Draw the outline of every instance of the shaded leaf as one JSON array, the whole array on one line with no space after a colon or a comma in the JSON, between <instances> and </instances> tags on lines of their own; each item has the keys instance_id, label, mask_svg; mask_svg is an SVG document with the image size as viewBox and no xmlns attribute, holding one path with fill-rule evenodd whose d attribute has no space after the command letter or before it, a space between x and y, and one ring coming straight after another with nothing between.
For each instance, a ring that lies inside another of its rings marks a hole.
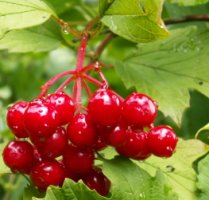
<instances>
[{"instance_id":1,"label":"shaded leaf","mask_svg":"<svg viewBox=\"0 0 209 200\"><path fill-rule=\"evenodd\" d=\"M200 191L201 192L199 198L197 199L202 200L208 200L209 198L209 175L208 171L209 167L209 155L206 156L206 157L201 160L198 164L198 179L197 186Z\"/></svg>"},{"instance_id":2,"label":"shaded leaf","mask_svg":"<svg viewBox=\"0 0 209 200\"><path fill-rule=\"evenodd\" d=\"M195 6L181 6L177 4L173 4L166 1L164 4L163 12L162 14L163 18L165 21L165 23L167 19L173 19L180 18L185 16L196 15L207 14L209 10L209 4L202 4Z\"/></svg>"},{"instance_id":3,"label":"shaded leaf","mask_svg":"<svg viewBox=\"0 0 209 200\"><path fill-rule=\"evenodd\" d=\"M182 6L193 6L206 3L209 2L208 0L168 0L169 2L178 4Z\"/></svg>"},{"instance_id":4,"label":"shaded leaf","mask_svg":"<svg viewBox=\"0 0 209 200\"><path fill-rule=\"evenodd\" d=\"M43 1L39 0L14 0L16 1L10 0L0 0L0 36L2 36L5 32L16 29L20 29L29 27L41 24L48 20L51 15L56 15Z\"/></svg>"},{"instance_id":5,"label":"shaded leaf","mask_svg":"<svg viewBox=\"0 0 209 200\"><path fill-rule=\"evenodd\" d=\"M209 144L209 123L205 125L205 126L198 130L198 132L196 134L196 138L203 141L204 142L208 144Z\"/></svg>"},{"instance_id":6,"label":"shaded leaf","mask_svg":"<svg viewBox=\"0 0 209 200\"><path fill-rule=\"evenodd\" d=\"M149 0L151 1L143 0L115 0L109 7L106 11L103 18L102 17L102 22L111 29L114 33L134 42L148 42L167 37L168 33L161 19L161 14L163 2L162 0Z\"/></svg>"},{"instance_id":7,"label":"shaded leaf","mask_svg":"<svg viewBox=\"0 0 209 200\"><path fill-rule=\"evenodd\" d=\"M158 102L160 111L161 109L164 114L171 116L180 125L182 114L185 108L189 106L189 89L196 89L207 95L209 94L209 85L208 76L209 78L208 62L209 48L206 47L209 45L209 23L197 23L195 24L183 24L175 26L172 26L171 33L171 37L162 41L154 42L151 44L142 44L138 45L138 50L125 59L115 65L117 71L121 77L126 87L134 86L140 92L148 94Z\"/></svg>"},{"instance_id":8,"label":"shaded leaf","mask_svg":"<svg viewBox=\"0 0 209 200\"><path fill-rule=\"evenodd\" d=\"M8 142L7 141L3 142L1 140L0 145L0 156L1 154L0 159L0 176L4 174L11 173L10 169L4 164L3 158L2 154L4 149Z\"/></svg>"},{"instance_id":9,"label":"shaded leaf","mask_svg":"<svg viewBox=\"0 0 209 200\"><path fill-rule=\"evenodd\" d=\"M46 2L53 7L53 10L55 10L57 14L60 14L66 11L72 7L76 5L79 5L81 2L81 0L69 0L71 1L67 0L45 0L45 2Z\"/></svg>"},{"instance_id":10,"label":"shaded leaf","mask_svg":"<svg viewBox=\"0 0 209 200\"><path fill-rule=\"evenodd\" d=\"M209 149L201 141L197 140L189 140L185 141L181 139L178 143L176 151L172 157L167 159L160 158L153 156L144 161L144 163L136 162L140 167L142 167L153 175L156 173L156 170L160 169L165 176L172 188L174 192L178 194L180 200L188 199L189 200L197 200L196 193L197 188L196 185L196 177L197 179L196 173L192 166L194 161L205 154Z\"/></svg>"},{"instance_id":11,"label":"shaded leaf","mask_svg":"<svg viewBox=\"0 0 209 200\"><path fill-rule=\"evenodd\" d=\"M194 138L197 131L209 122L209 98L206 96L195 90L191 90L193 91L189 91L190 97L190 101L189 105L191 106L184 111L182 120L181 124L181 128L180 132L182 133L184 138ZM201 130L199 135L198 138L204 142L208 143L209 141L207 138L208 135L204 133L206 131L202 130Z\"/></svg>"},{"instance_id":12,"label":"shaded leaf","mask_svg":"<svg viewBox=\"0 0 209 200\"><path fill-rule=\"evenodd\" d=\"M60 32L58 32L56 25L52 24L49 25L51 26L48 26L44 24L45 25L37 26L32 28L19 30L14 30L7 33L5 35L0 41L0 49L7 49L11 52L19 52L23 53L30 52L38 52L49 51L57 48L61 46L61 44L63 41L61 35L60 37ZM54 31L54 27L55 25L55 29Z\"/></svg>"},{"instance_id":13,"label":"shaded leaf","mask_svg":"<svg viewBox=\"0 0 209 200\"><path fill-rule=\"evenodd\" d=\"M104 14L111 2L115 1L113 0L108 0L110 1L106 0L99 0L99 12L101 16Z\"/></svg>"}]
</instances>

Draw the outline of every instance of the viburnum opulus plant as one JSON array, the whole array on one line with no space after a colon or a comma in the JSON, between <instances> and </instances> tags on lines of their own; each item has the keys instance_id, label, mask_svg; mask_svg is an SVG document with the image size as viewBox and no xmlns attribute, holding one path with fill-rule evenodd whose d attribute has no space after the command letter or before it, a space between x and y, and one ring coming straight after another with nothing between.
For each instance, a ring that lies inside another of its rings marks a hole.
<instances>
[{"instance_id":1,"label":"viburnum opulus plant","mask_svg":"<svg viewBox=\"0 0 209 200\"><path fill-rule=\"evenodd\" d=\"M143 160L147 158L151 155L162 157L170 157L174 152L178 139L171 127L165 126L154 126L154 122L157 116L158 110L157 103L151 98L145 94L134 92L124 99L109 87L109 85L102 72L102 63L95 62L83 67L87 44L90 36L84 31L81 36L80 46L77 55L77 65L75 70L63 72L55 76L42 86L42 89L39 95L29 102L25 101L19 101L14 104L8 109L7 118L7 123L16 138L6 146L3 152L3 158L5 163L14 173L18 172L30 177L33 184L38 187L40 191L45 191L49 185L62 186L65 177L77 181L82 180L90 189L94 189L101 195L106 196L111 190L111 180L104 175L100 167L95 165L95 160L101 156L99 152L108 146L112 146L122 156L137 160ZM58 80L64 76L68 77L54 93L48 93L48 89ZM82 92L85 91L88 97L87 107L83 103ZM64 89L72 84L73 88L71 93L67 94ZM94 91L89 87L89 83L96 85L97 89ZM98 78L88 75L92 70L96 73Z\"/></svg>"}]
</instances>

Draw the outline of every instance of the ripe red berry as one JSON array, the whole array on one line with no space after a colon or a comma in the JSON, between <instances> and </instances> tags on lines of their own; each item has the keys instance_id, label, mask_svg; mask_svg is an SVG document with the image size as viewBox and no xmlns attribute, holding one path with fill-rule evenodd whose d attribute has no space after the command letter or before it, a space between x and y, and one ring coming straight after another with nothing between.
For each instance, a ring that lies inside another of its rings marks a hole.
<instances>
[{"instance_id":1,"label":"ripe red berry","mask_svg":"<svg viewBox=\"0 0 209 200\"><path fill-rule=\"evenodd\" d=\"M150 152L148 148L147 139L147 133L143 132L139 132L139 133L132 130L127 130L127 142L123 145L116 148L116 149L118 152L120 154L126 157L135 158L144 157L148 157L150 154Z\"/></svg>"},{"instance_id":2,"label":"ripe red berry","mask_svg":"<svg viewBox=\"0 0 209 200\"><path fill-rule=\"evenodd\" d=\"M157 106L155 102L149 97L143 94L138 93L134 92L126 98L122 105L123 109L122 115L125 121L131 125L138 127L142 127L147 126L154 122L155 119L157 115Z\"/></svg>"},{"instance_id":3,"label":"ripe red berry","mask_svg":"<svg viewBox=\"0 0 209 200\"><path fill-rule=\"evenodd\" d=\"M99 194L103 196L107 196L109 192L111 184L108 178L102 173L101 169L95 168L96 169L92 169L87 175L86 174L83 178L84 183L91 189L93 190L93 189L97 191Z\"/></svg>"},{"instance_id":4,"label":"ripe red berry","mask_svg":"<svg viewBox=\"0 0 209 200\"><path fill-rule=\"evenodd\" d=\"M119 121L121 113L121 103L119 97L113 92L109 89L98 89L93 95L89 102L88 107L89 113L97 124L107 126L111 126L115 124Z\"/></svg>"},{"instance_id":5,"label":"ripe red berry","mask_svg":"<svg viewBox=\"0 0 209 200\"><path fill-rule=\"evenodd\" d=\"M67 178L69 178L74 181L77 182L80 180L80 175L73 172L65 167L63 160L59 160L58 162L63 169L64 169L66 179Z\"/></svg>"},{"instance_id":6,"label":"ripe red berry","mask_svg":"<svg viewBox=\"0 0 209 200\"><path fill-rule=\"evenodd\" d=\"M150 131L148 135L148 144L149 148L154 155L161 157L170 157L173 153L176 147L176 146L178 139L176 135L173 130L169 127L165 126L157 126L150 130Z\"/></svg>"},{"instance_id":7,"label":"ripe red berry","mask_svg":"<svg viewBox=\"0 0 209 200\"><path fill-rule=\"evenodd\" d=\"M39 101L34 101L30 103L29 103L28 107L25 112L24 117L24 121L25 127L29 133L29 134L33 141L33 138L39 138L40 141L43 141L50 137L54 132L59 124L59 120L57 112L54 108L54 107L49 104L45 102Z\"/></svg>"},{"instance_id":8,"label":"ripe red berry","mask_svg":"<svg viewBox=\"0 0 209 200\"><path fill-rule=\"evenodd\" d=\"M68 145L68 146L65 150L63 157L63 161L65 166L68 170L70 170L75 173L84 174L89 172L92 168L94 161L94 154L93 150L89 149L79 149L79 148L72 145Z\"/></svg>"},{"instance_id":9,"label":"ripe red berry","mask_svg":"<svg viewBox=\"0 0 209 200\"><path fill-rule=\"evenodd\" d=\"M62 185L65 177L65 173L64 170L57 161L42 161L44 162L37 163L33 168L31 172L31 179L34 184L35 185L41 190L46 190L49 185L60 186Z\"/></svg>"},{"instance_id":10,"label":"ripe red berry","mask_svg":"<svg viewBox=\"0 0 209 200\"><path fill-rule=\"evenodd\" d=\"M93 147L95 151L100 151L106 148L107 146L106 142L104 140L101 135L98 135L97 138L97 140Z\"/></svg>"},{"instance_id":11,"label":"ripe red berry","mask_svg":"<svg viewBox=\"0 0 209 200\"><path fill-rule=\"evenodd\" d=\"M47 99L50 103L50 104L54 106L58 112L59 117L60 121L60 125L63 125L68 123L73 117L75 111L75 107L72 98L63 92L58 93L52 94L47 97Z\"/></svg>"},{"instance_id":12,"label":"ripe red berry","mask_svg":"<svg viewBox=\"0 0 209 200\"><path fill-rule=\"evenodd\" d=\"M126 143L128 138L126 129L128 128L122 125L117 125L119 126L116 126L113 130L108 133L107 134L107 143L112 146L117 147L125 144Z\"/></svg>"},{"instance_id":13,"label":"ripe red berry","mask_svg":"<svg viewBox=\"0 0 209 200\"><path fill-rule=\"evenodd\" d=\"M67 146L68 141L67 140L66 130L62 127L58 127L55 131L45 142L41 143L40 142L38 148L43 158L55 158L62 155L66 146Z\"/></svg>"},{"instance_id":14,"label":"ripe red berry","mask_svg":"<svg viewBox=\"0 0 209 200\"><path fill-rule=\"evenodd\" d=\"M26 141L19 141L13 140L15 141L11 141L4 149L3 154L3 158L6 165L11 168L12 171L16 172L25 173L29 173L31 169L34 162L35 157L34 159L33 149L32 145Z\"/></svg>"},{"instance_id":15,"label":"ripe red berry","mask_svg":"<svg viewBox=\"0 0 209 200\"><path fill-rule=\"evenodd\" d=\"M24 138L28 137L28 134L26 130L25 130L23 117L26 109L27 109L28 104L29 103L25 101L21 101L16 103L11 107L10 107L7 113L7 124L9 128L10 128L15 135L16 137L20 138Z\"/></svg>"},{"instance_id":16,"label":"ripe red berry","mask_svg":"<svg viewBox=\"0 0 209 200\"><path fill-rule=\"evenodd\" d=\"M68 136L71 142L77 146L80 147L84 147L93 146L95 143L97 138L95 129L91 119L89 115L83 113L79 113L72 119L67 129Z\"/></svg>"}]
</instances>

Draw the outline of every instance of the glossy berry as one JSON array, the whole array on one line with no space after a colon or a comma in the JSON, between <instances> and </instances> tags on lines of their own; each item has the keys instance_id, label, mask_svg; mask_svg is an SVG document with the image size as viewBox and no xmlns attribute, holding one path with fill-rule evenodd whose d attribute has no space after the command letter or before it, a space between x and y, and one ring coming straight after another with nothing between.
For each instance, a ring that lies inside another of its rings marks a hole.
<instances>
[{"instance_id":1,"label":"glossy berry","mask_svg":"<svg viewBox=\"0 0 209 200\"><path fill-rule=\"evenodd\" d=\"M147 133L143 132L141 132L139 133L132 130L127 130L127 142L123 145L116 148L116 149L118 152L120 154L126 157L134 158L144 157L148 157L150 154L150 152L148 148L147 139Z\"/></svg>"},{"instance_id":2,"label":"glossy berry","mask_svg":"<svg viewBox=\"0 0 209 200\"><path fill-rule=\"evenodd\" d=\"M149 148L154 155L161 157L170 157L173 153L176 147L176 146L178 139L176 135L173 130L169 127L165 126L157 126L150 130L150 131L148 135L148 142Z\"/></svg>"},{"instance_id":3,"label":"glossy berry","mask_svg":"<svg viewBox=\"0 0 209 200\"><path fill-rule=\"evenodd\" d=\"M58 127L55 131L45 142L41 143L40 142L39 150L43 158L55 158L62 155L66 146L67 146L67 137L66 130L62 127Z\"/></svg>"},{"instance_id":4,"label":"glossy berry","mask_svg":"<svg viewBox=\"0 0 209 200\"><path fill-rule=\"evenodd\" d=\"M135 92L133 93L127 97L123 103L123 110L122 115L124 120L131 125L138 127L142 127L147 126L154 122L155 119L157 115L157 106L155 102L149 97L143 94L137 93Z\"/></svg>"},{"instance_id":5,"label":"glossy berry","mask_svg":"<svg viewBox=\"0 0 209 200\"><path fill-rule=\"evenodd\" d=\"M29 103L25 101L21 101L16 103L11 107L10 107L7 113L7 124L9 128L10 128L15 135L16 137L20 138L24 138L28 137L28 134L26 130L25 130L23 117L26 109L27 109L28 104Z\"/></svg>"},{"instance_id":6,"label":"glossy berry","mask_svg":"<svg viewBox=\"0 0 209 200\"><path fill-rule=\"evenodd\" d=\"M85 183L90 189L95 190L101 195L103 196L107 196L109 192L111 184L108 178L102 173L101 169L96 168L94 169L93 169L86 175L83 177L84 184Z\"/></svg>"},{"instance_id":7,"label":"glossy berry","mask_svg":"<svg viewBox=\"0 0 209 200\"><path fill-rule=\"evenodd\" d=\"M80 179L80 175L74 172L73 172L65 167L63 160L59 160L58 162L60 166L64 169L66 179L67 178L69 178L75 182L78 182Z\"/></svg>"},{"instance_id":8,"label":"glossy berry","mask_svg":"<svg viewBox=\"0 0 209 200\"><path fill-rule=\"evenodd\" d=\"M79 148L72 145L69 145L65 150L63 157L63 162L67 170L70 170L75 173L82 174L88 173L92 168L94 161L94 152L90 149L79 149Z\"/></svg>"},{"instance_id":9,"label":"glossy berry","mask_svg":"<svg viewBox=\"0 0 209 200\"><path fill-rule=\"evenodd\" d=\"M97 124L105 126L111 126L115 124L119 121L121 113L121 103L119 97L113 92L109 89L98 89L93 95L89 102L88 107L89 114L91 115Z\"/></svg>"},{"instance_id":10,"label":"glossy berry","mask_svg":"<svg viewBox=\"0 0 209 200\"><path fill-rule=\"evenodd\" d=\"M44 162L37 163L33 168L30 175L31 177L32 182L41 190L46 190L49 185L60 186L62 185L65 177L65 173L63 168L60 166L58 162L54 161L42 161Z\"/></svg>"},{"instance_id":11,"label":"glossy berry","mask_svg":"<svg viewBox=\"0 0 209 200\"><path fill-rule=\"evenodd\" d=\"M32 145L26 141L19 141L13 140L15 141L11 141L4 149L3 154L3 158L5 163L11 170L15 172L26 173L28 174L30 171L34 162L35 158L34 159L33 149Z\"/></svg>"},{"instance_id":12,"label":"glossy berry","mask_svg":"<svg viewBox=\"0 0 209 200\"><path fill-rule=\"evenodd\" d=\"M50 103L50 104L54 106L58 112L59 117L60 121L60 125L63 125L68 123L73 117L75 111L75 107L71 97L64 93L65 92L62 92L58 93L52 94L47 97L47 99Z\"/></svg>"},{"instance_id":13,"label":"glossy berry","mask_svg":"<svg viewBox=\"0 0 209 200\"><path fill-rule=\"evenodd\" d=\"M99 135L98 134L97 139L93 147L95 151L99 151L104 150L107 146L107 145L104 139L103 139L101 135Z\"/></svg>"},{"instance_id":14,"label":"glossy berry","mask_svg":"<svg viewBox=\"0 0 209 200\"><path fill-rule=\"evenodd\" d=\"M43 141L50 137L54 132L59 124L59 120L57 112L54 107L47 103L43 101L34 101L30 103L29 103L28 107L25 112L24 117L24 121L25 127L29 133L29 134L32 139L32 141L35 137L37 140Z\"/></svg>"},{"instance_id":15,"label":"glossy berry","mask_svg":"<svg viewBox=\"0 0 209 200\"><path fill-rule=\"evenodd\" d=\"M128 137L127 134L126 127L122 126L124 125L119 125L117 126L113 129L113 130L108 133L107 134L107 143L112 146L117 147L123 145L127 142Z\"/></svg>"},{"instance_id":16,"label":"glossy berry","mask_svg":"<svg viewBox=\"0 0 209 200\"><path fill-rule=\"evenodd\" d=\"M72 143L79 147L85 147L92 146L95 144L97 137L95 128L89 115L83 113L79 113L72 119L67 129L67 133L69 138Z\"/></svg>"}]
</instances>

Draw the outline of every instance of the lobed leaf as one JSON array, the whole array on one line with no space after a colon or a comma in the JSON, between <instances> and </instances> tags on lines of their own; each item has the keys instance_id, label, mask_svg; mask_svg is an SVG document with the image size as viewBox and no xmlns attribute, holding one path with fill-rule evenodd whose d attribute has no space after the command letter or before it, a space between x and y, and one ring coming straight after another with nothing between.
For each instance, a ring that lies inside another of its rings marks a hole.
<instances>
[{"instance_id":1,"label":"lobed leaf","mask_svg":"<svg viewBox=\"0 0 209 200\"><path fill-rule=\"evenodd\" d=\"M29 27L41 24L48 20L51 15L57 16L56 15L43 1L39 0L0 0L0 36L2 36L5 32L16 29L20 29Z\"/></svg>"},{"instance_id":2,"label":"lobed leaf","mask_svg":"<svg viewBox=\"0 0 209 200\"><path fill-rule=\"evenodd\" d=\"M117 62L115 66L117 71L127 88L134 86L140 93L145 93L149 95L157 101L160 110L162 110L165 115L169 115L171 117L179 124L180 124L184 109L189 106L189 89L195 89L206 95L209 95L209 85L208 76L209 78L208 62L209 48L206 47L209 45L209 39L208 35L209 31L209 23L200 22L202 23L184 24L172 26L171 31L171 37L165 40L154 42L150 44L142 44L138 45L138 50L133 53L120 62Z\"/></svg>"},{"instance_id":3,"label":"lobed leaf","mask_svg":"<svg viewBox=\"0 0 209 200\"><path fill-rule=\"evenodd\" d=\"M148 173L126 158L118 157L111 160L104 160L104 172L111 181L112 183L112 193L111 200L125 200L129 199L134 200L174 200L178 199L176 195L167 183L165 178L161 171L156 171L156 176L152 178Z\"/></svg>"},{"instance_id":4,"label":"lobed leaf","mask_svg":"<svg viewBox=\"0 0 209 200\"><path fill-rule=\"evenodd\" d=\"M144 0L114 0L105 12L102 21L105 25L109 27L114 33L118 35L134 42L150 42L159 39L164 38L168 36L168 32L161 19L161 15L163 0L148 0L150 1ZM102 3L103 7L107 4Z\"/></svg>"},{"instance_id":5,"label":"lobed leaf","mask_svg":"<svg viewBox=\"0 0 209 200\"><path fill-rule=\"evenodd\" d=\"M144 161L144 163L137 162L138 165L153 175L160 169L168 181L174 192L178 194L180 200L188 199L189 200L197 200L196 192L197 188L196 183L197 176L195 171L193 168L193 162L197 160L198 158L202 156L208 151L208 147L198 140L192 140L186 140L188 141L180 140L178 143L176 151L172 157L167 159L164 159L153 156Z\"/></svg>"}]
</instances>

